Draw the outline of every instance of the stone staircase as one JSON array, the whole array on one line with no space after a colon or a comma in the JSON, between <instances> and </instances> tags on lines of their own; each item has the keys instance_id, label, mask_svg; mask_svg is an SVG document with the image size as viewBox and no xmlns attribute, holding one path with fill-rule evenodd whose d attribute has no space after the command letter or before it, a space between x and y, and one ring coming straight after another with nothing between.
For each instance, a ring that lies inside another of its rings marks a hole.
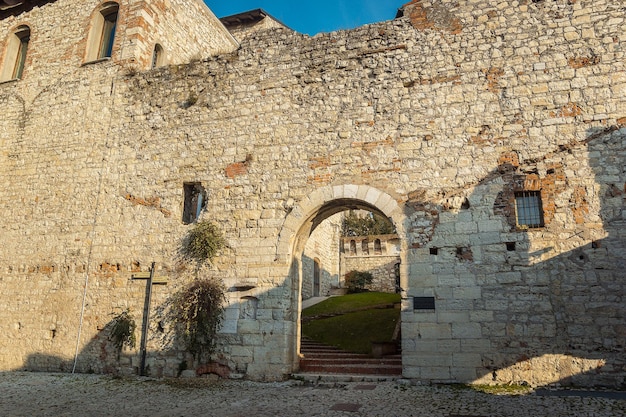
<instances>
[{"instance_id":1,"label":"stone staircase","mask_svg":"<svg viewBox=\"0 0 626 417\"><path fill-rule=\"evenodd\" d=\"M369 355L352 353L340 350L340 349L303 338L301 341L301 346L300 373L330 374L386 376L400 377L402 374L401 354L386 355L380 358L375 358Z\"/></svg>"}]
</instances>

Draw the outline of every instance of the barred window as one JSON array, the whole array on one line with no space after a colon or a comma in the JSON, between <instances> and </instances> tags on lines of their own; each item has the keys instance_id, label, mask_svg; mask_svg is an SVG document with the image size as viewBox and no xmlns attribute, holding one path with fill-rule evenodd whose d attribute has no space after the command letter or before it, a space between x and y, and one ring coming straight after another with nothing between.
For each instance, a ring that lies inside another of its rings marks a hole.
<instances>
[{"instance_id":1,"label":"barred window","mask_svg":"<svg viewBox=\"0 0 626 417\"><path fill-rule=\"evenodd\" d=\"M544 226L543 213L540 191L524 191L515 193L516 221L518 227L527 228L538 228Z\"/></svg>"}]
</instances>

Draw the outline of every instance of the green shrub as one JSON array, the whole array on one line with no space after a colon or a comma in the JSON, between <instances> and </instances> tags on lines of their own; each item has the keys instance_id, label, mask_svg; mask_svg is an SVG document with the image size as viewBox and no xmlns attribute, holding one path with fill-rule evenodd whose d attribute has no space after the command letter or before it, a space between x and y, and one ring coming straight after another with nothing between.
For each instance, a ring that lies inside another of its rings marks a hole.
<instances>
[{"instance_id":1,"label":"green shrub","mask_svg":"<svg viewBox=\"0 0 626 417\"><path fill-rule=\"evenodd\" d=\"M210 262L225 245L225 240L222 235L217 226L211 222L207 221L203 221L194 225L184 240L180 251L183 258L196 262L200 264L206 261Z\"/></svg>"},{"instance_id":2,"label":"green shrub","mask_svg":"<svg viewBox=\"0 0 626 417\"><path fill-rule=\"evenodd\" d=\"M210 355L213 351L215 344L215 336L222 319L225 299L225 289L222 283L215 279L198 279L174 295L171 312L173 320L176 324L176 330L180 339L184 342L186 349L200 359L205 355Z\"/></svg>"},{"instance_id":3,"label":"green shrub","mask_svg":"<svg viewBox=\"0 0 626 417\"><path fill-rule=\"evenodd\" d=\"M372 283L373 279L373 275L369 272L359 271L354 270L349 272L345 275L345 285L348 289L348 293L357 293L361 292L366 291L366 286Z\"/></svg>"}]
</instances>

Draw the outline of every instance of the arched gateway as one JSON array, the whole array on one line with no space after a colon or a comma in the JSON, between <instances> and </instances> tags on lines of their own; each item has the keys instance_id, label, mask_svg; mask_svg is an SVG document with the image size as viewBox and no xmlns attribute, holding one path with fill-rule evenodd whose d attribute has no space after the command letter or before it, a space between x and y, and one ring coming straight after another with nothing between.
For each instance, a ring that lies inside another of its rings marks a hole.
<instances>
[{"instance_id":1,"label":"arched gateway","mask_svg":"<svg viewBox=\"0 0 626 417\"><path fill-rule=\"evenodd\" d=\"M289 353L292 360L293 370L297 370L299 365L298 356L300 348L300 324L302 277L302 264L301 260L307 240L313 230L323 221L334 214L351 209L362 209L378 213L390 219L395 226L399 236L403 237L403 229L404 215L397 201L387 193L367 185L346 184L320 188L302 200L296 203L286 219L278 239L276 259L289 264L289 275L287 282L291 285L292 303L292 311L299 313L293 317L296 321L294 327L295 331L288 342ZM407 288L407 275L404 269L400 267L400 288ZM406 241L401 238L401 265L406 265Z\"/></svg>"}]
</instances>

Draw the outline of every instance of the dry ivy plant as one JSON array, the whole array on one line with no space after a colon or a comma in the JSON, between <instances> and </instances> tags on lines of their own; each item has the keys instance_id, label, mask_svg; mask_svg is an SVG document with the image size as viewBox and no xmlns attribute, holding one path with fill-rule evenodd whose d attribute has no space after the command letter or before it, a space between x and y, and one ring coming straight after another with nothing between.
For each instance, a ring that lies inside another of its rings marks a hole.
<instances>
[{"instance_id":1,"label":"dry ivy plant","mask_svg":"<svg viewBox=\"0 0 626 417\"><path fill-rule=\"evenodd\" d=\"M222 319L225 299L225 289L222 283L216 279L197 279L176 294L173 299L170 313L176 325L177 331L187 350L199 359L205 358L213 352L215 345L215 336Z\"/></svg>"},{"instance_id":2,"label":"dry ivy plant","mask_svg":"<svg viewBox=\"0 0 626 417\"><path fill-rule=\"evenodd\" d=\"M204 262L210 262L225 245L225 240L222 235L217 226L211 222L206 221L196 223L183 240L180 252L183 258L190 261L195 261L199 267Z\"/></svg>"},{"instance_id":3,"label":"dry ivy plant","mask_svg":"<svg viewBox=\"0 0 626 417\"><path fill-rule=\"evenodd\" d=\"M127 346L132 349L136 346L136 335L135 337L136 324L128 310L126 310L116 316L112 321L111 331L108 339L112 341L117 350L118 358L123 346Z\"/></svg>"},{"instance_id":4,"label":"dry ivy plant","mask_svg":"<svg viewBox=\"0 0 626 417\"><path fill-rule=\"evenodd\" d=\"M173 296L170 312L170 316L175 324L176 332L185 345L187 350L199 359L207 358L213 352L215 345L215 336L222 319L226 297L224 284L217 279L197 279ZM196 263L196 277L198 276L201 266L206 262L211 262L220 250L224 247L226 242L217 226L210 221L202 221L195 224L183 241L180 250L182 259Z\"/></svg>"}]
</instances>

